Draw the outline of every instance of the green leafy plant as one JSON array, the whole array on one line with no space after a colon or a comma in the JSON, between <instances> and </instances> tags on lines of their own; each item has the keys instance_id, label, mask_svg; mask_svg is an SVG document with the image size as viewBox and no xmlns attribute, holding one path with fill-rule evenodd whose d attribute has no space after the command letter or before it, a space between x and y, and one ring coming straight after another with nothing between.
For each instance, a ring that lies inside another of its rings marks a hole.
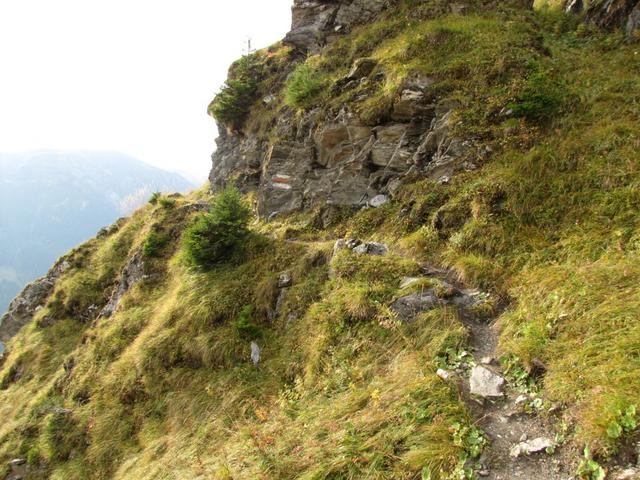
<instances>
[{"instance_id":1,"label":"green leafy plant","mask_svg":"<svg viewBox=\"0 0 640 480\"><path fill-rule=\"evenodd\" d=\"M606 477L606 472L602 466L595 460L593 459L590 451L588 447L585 447L584 452L584 458L580 464L577 473L580 478L584 480L604 480Z\"/></svg>"},{"instance_id":2,"label":"green leafy plant","mask_svg":"<svg viewBox=\"0 0 640 480\"><path fill-rule=\"evenodd\" d=\"M472 460L479 458L482 453L488 444L488 440L483 431L472 425L455 422L451 428L454 444L461 449L461 451L456 468L447 478L465 480L472 480L476 478Z\"/></svg>"},{"instance_id":3,"label":"green leafy plant","mask_svg":"<svg viewBox=\"0 0 640 480\"><path fill-rule=\"evenodd\" d=\"M501 359L505 374L509 384L515 386L520 393L536 393L540 390L534 378L530 376L522 362L516 355L510 355Z\"/></svg>"},{"instance_id":4,"label":"green leafy plant","mask_svg":"<svg viewBox=\"0 0 640 480\"><path fill-rule=\"evenodd\" d=\"M607 434L610 439L618 439L624 434L632 433L637 427L637 410L636 405L631 405L624 410L619 410L615 420L610 423L607 428Z\"/></svg>"},{"instance_id":5,"label":"green leafy plant","mask_svg":"<svg viewBox=\"0 0 640 480\"><path fill-rule=\"evenodd\" d=\"M448 348L436 357L436 367L444 369L451 369L455 370L457 369L468 370L473 367L475 363L472 355L466 350L459 348Z\"/></svg>"},{"instance_id":6,"label":"green leafy plant","mask_svg":"<svg viewBox=\"0 0 640 480\"><path fill-rule=\"evenodd\" d=\"M184 233L184 240L186 260L189 264L205 269L209 269L220 263L229 259L235 254L240 252L248 235L248 223L251 213L250 209L243 199L239 191L234 186L229 186L215 197L209 213L199 215Z\"/></svg>"},{"instance_id":7,"label":"green leafy plant","mask_svg":"<svg viewBox=\"0 0 640 480\"><path fill-rule=\"evenodd\" d=\"M309 105L313 99L326 87L326 79L324 75L307 63L298 66L292 74L286 86L285 95L285 102L290 106L296 108L303 108Z\"/></svg>"}]
</instances>

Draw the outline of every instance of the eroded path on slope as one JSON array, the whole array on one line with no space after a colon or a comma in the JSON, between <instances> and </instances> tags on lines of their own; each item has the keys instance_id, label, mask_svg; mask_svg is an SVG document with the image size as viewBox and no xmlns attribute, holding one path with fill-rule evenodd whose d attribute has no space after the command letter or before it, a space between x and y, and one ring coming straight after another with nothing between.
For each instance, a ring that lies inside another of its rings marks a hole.
<instances>
[{"instance_id":1,"label":"eroded path on slope","mask_svg":"<svg viewBox=\"0 0 640 480\"><path fill-rule=\"evenodd\" d=\"M467 361L467 368L456 371L439 370L438 374L446 381L457 382L462 396L476 419L476 426L483 431L489 442L482 456L469 463L478 476L493 480L527 479L546 480L574 480L575 466L570 453L564 451L556 436L553 426L559 412L546 408L541 398L531 393L523 393L507 381L497 356L498 336L495 326L496 316L488 320L479 318L474 308L491 298L486 294L477 290L468 290L458 283L452 273L445 270L424 266L420 277L402 279L401 288L405 288L413 282L436 281L440 287L425 288L399 298L390 306L401 321L409 321L421 312L442 306L449 306L457 309L461 320L467 329L469 340L468 346L473 360ZM385 245L374 242L367 244L352 240L338 241L335 248L348 248L359 254L385 255L389 250Z\"/></svg>"},{"instance_id":2,"label":"eroded path on slope","mask_svg":"<svg viewBox=\"0 0 640 480\"><path fill-rule=\"evenodd\" d=\"M453 272L424 265L420 276L403 278L399 286L401 291L414 283L437 285L432 287L418 289L396 299L390 307L401 321L410 321L422 312L445 306L457 309L461 321L468 331L468 354L465 368L437 371L444 381L456 383L463 398L476 420L476 425L485 435L489 443L480 457L468 463L478 477L490 480L574 480L576 467L572 452L565 451L557 439L553 425L557 422L559 413L544 407L542 399L536 395L523 393L506 379L501 365L497 358L498 334L495 325L497 314L488 319L477 316L475 307L490 300L490 296L478 290L468 290L456 280ZM359 255L386 255L391 253L389 246L376 242L362 242L356 239L336 240L334 255L340 250L347 249ZM310 245L319 242L288 240L293 243Z\"/></svg>"},{"instance_id":3,"label":"eroded path on slope","mask_svg":"<svg viewBox=\"0 0 640 480\"><path fill-rule=\"evenodd\" d=\"M489 439L490 445L479 460L479 475L491 480L528 479L551 480L569 480L574 478L575 466L568 453L562 450L562 446L558 444L552 425L556 418L553 409L543 417L541 413L542 401L539 397L520 393L514 386L505 381L502 370L496 359L498 337L493 322L485 322L461 312L464 323L469 331L469 340L476 366L472 370L469 380L465 378L461 384L462 392L472 412L477 419L477 425ZM481 371L492 372L487 377L495 380L502 379L504 383L501 389L502 395L493 397L471 394L475 379Z\"/></svg>"}]
</instances>

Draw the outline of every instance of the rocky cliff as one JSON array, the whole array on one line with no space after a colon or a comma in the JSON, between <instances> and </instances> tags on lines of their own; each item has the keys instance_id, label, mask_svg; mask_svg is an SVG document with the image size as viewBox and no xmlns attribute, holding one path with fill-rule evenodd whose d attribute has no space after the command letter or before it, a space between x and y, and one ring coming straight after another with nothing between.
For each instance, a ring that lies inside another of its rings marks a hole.
<instances>
[{"instance_id":1,"label":"rocky cliff","mask_svg":"<svg viewBox=\"0 0 640 480\"><path fill-rule=\"evenodd\" d=\"M257 208L260 215L266 218L279 214L320 206L359 207L386 202L406 179L419 177L446 182L457 172L476 169L489 152L474 145L473 138L460 138L454 131L459 100L437 91L442 79L416 72L398 79L374 58L355 58L345 71L322 86L332 98L342 99L329 108L320 107L298 111L277 102L294 68L301 60L300 53L318 53L322 47L338 41L358 24L371 22L397 6L389 0L300 1L294 3L292 29L285 38L284 45L293 47L288 61L268 74L278 78L261 95L251 114L258 117L264 109L277 110L277 118L259 132L249 128L232 130L219 121L219 135L210 178L214 192L233 178L243 190L256 190L258 194ZM434 17L454 13L471 14L479 10L496 8L494 2L425 2L424 17ZM390 92L383 101L384 105L373 118L365 118L353 108L378 94L383 88ZM515 0L512 5L519 8L531 8L531 2ZM501 7L508 8L509 2L501 2Z\"/></svg>"}]
</instances>

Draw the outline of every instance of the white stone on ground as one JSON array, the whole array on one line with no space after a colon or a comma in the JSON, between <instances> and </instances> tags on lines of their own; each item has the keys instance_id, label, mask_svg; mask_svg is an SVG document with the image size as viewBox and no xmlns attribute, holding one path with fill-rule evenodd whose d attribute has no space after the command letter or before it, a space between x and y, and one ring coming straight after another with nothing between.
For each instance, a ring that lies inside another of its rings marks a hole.
<instances>
[{"instance_id":1,"label":"white stone on ground","mask_svg":"<svg viewBox=\"0 0 640 480\"><path fill-rule=\"evenodd\" d=\"M521 442L513 446L510 451L510 455L513 457L518 457L522 455L528 455L536 453L542 452L550 448L554 447L554 443L550 438L541 437L529 441Z\"/></svg>"},{"instance_id":2,"label":"white stone on ground","mask_svg":"<svg viewBox=\"0 0 640 480\"><path fill-rule=\"evenodd\" d=\"M494 372L485 366L481 365L473 367L470 379L470 393L484 398L489 398L502 397L505 380L502 376Z\"/></svg>"}]
</instances>

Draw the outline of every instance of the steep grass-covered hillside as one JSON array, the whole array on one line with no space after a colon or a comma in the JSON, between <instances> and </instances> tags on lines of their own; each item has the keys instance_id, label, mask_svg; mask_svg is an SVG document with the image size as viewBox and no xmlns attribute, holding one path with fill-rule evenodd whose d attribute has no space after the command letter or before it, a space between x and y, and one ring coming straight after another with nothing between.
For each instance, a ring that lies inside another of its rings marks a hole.
<instances>
[{"instance_id":1,"label":"steep grass-covered hillside","mask_svg":"<svg viewBox=\"0 0 640 480\"><path fill-rule=\"evenodd\" d=\"M638 414L640 403L640 52L622 31L608 31L560 10L470 2L452 10L445 1L405 1L379 12L316 50L278 44L240 60L210 110L224 129L214 172L231 171L229 178L212 177L215 195L208 188L187 196L162 196L60 259L51 290L23 316L25 325L8 345L0 374L0 478L108 479L330 479L637 478ZM447 112L446 145L458 145L445 171L418 164L395 176L379 201L357 206L328 195L329 204L303 192L299 209L271 197L272 184L261 177L270 167L232 163L248 143L279 148L285 122L301 132L318 118L347 118L365 129L400 119L414 126L418 103L404 104L407 83L424 77L419 94ZM246 223L242 201L264 214ZM237 195L230 182L246 193L243 201Z\"/></svg>"}]
</instances>

